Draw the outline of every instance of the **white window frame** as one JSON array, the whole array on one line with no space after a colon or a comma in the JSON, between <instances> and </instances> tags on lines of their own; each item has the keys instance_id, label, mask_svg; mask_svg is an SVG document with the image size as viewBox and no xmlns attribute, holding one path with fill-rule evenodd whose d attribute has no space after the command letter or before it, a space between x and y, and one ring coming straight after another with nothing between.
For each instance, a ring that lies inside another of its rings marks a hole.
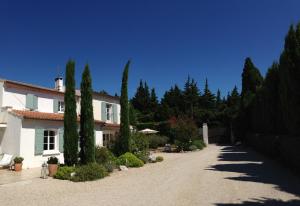
<instances>
[{"instance_id":1,"label":"white window frame","mask_svg":"<svg viewBox=\"0 0 300 206\"><path fill-rule=\"evenodd\" d=\"M60 153L59 152L58 147L58 130L56 129L46 129L44 130L43 139L43 155L56 154ZM53 131L54 133L54 149L49 150L50 144L50 138L51 136L49 135L50 131ZM45 140L44 142L46 136L45 135L46 130L48 133L47 137L48 139L47 143L45 143ZM44 145L47 144L47 150L44 149Z\"/></svg>"},{"instance_id":2,"label":"white window frame","mask_svg":"<svg viewBox=\"0 0 300 206\"><path fill-rule=\"evenodd\" d=\"M58 104L58 112L60 113L64 113L65 109L65 105L64 101L60 101L59 99L57 106Z\"/></svg>"}]
</instances>

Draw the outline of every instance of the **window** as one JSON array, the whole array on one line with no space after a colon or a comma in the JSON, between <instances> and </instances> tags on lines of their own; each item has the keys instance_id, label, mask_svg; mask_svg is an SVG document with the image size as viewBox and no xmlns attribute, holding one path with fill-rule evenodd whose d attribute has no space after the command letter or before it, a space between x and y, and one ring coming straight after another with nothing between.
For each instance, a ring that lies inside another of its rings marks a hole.
<instances>
[{"instance_id":1,"label":"window","mask_svg":"<svg viewBox=\"0 0 300 206\"><path fill-rule=\"evenodd\" d=\"M43 146L44 151L52 151L56 149L56 131L52 130L44 130L44 148Z\"/></svg>"},{"instance_id":2,"label":"window","mask_svg":"<svg viewBox=\"0 0 300 206\"><path fill-rule=\"evenodd\" d=\"M103 133L103 146L108 147L114 140L114 134L112 133Z\"/></svg>"},{"instance_id":3,"label":"window","mask_svg":"<svg viewBox=\"0 0 300 206\"><path fill-rule=\"evenodd\" d=\"M64 102L62 101L58 101L58 112L64 112L65 106Z\"/></svg>"},{"instance_id":4,"label":"window","mask_svg":"<svg viewBox=\"0 0 300 206\"><path fill-rule=\"evenodd\" d=\"M106 120L111 121L112 119L112 105L110 104L106 104Z\"/></svg>"}]
</instances>

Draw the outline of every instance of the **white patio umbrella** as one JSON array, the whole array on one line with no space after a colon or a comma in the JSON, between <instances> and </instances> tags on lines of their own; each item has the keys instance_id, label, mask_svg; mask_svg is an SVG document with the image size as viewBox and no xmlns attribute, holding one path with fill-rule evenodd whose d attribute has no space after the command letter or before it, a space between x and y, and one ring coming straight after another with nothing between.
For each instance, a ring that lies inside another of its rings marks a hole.
<instances>
[{"instance_id":1,"label":"white patio umbrella","mask_svg":"<svg viewBox=\"0 0 300 206\"><path fill-rule=\"evenodd\" d=\"M141 132L139 133L148 134L153 134L158 133L158 131L147 128L138 132Z\"/></svg>"}]
</instances>

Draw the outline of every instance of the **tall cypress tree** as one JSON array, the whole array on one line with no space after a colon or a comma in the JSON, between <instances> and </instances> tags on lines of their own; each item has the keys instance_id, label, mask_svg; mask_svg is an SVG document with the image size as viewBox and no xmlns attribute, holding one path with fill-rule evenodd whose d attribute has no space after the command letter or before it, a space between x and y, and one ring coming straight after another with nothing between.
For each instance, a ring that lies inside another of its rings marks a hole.
<instances>
[{"instance_id":1,"label":"tall cypress tree","mask_svg":"<svg viewBox=\"0 0 300 206\"><path fill-rule=\"evenodd\" d=\"M130 63L130 61L128 61L124 69L123 74L122 80L121 95L120 99L121 111L121 116L119 144L119 151L117 152L121 154L130 151L130 137L129 118L129 111L128 92L128 75Z\"/></svg>"},{"instance_id":2,"label":"tall cypress tree","mask_svg":"<svg viewBox=\"0 0 300 206\"><path fill-rule=\"evenodd\" d=\"M80 125L80 160L82 164L86 164L88 163L95 162L95 147L94 126L94 119L93 112L92 95L93 91L92 90L92 81L90 73L89 67L90 66L86 65L82 75L81 90L81 102Z\"/></svg>"},{"instance_id":3,"label":"tall cypress tree","mask_svg":"<svg viewBox=\"0 0 300 206\"><path fill-rule=\"evenodd\" d=\"M77 163L78 155L78 143L77 120L76 106L75 85L75 81L74 77L75 69L75 62L71 60L69 60L66 66L66 70L65 85L66 85L64 99L65 104L64 119L64 162L66 165L71 166Z\"/></svg>"},{"instance_id":4,"label":"tall cypress tree","mask_svg":"<svg viewBox=\"0 0 300 206\"><path fill-rule=\"evenodd\" d=\"M284 50L280 58L279 72L280 76L280 92L281 106L283 113L284 121L289 133L295 134L299 134L300 116L300 92L299 94L300 88L300 22L295 29L292 24L287 35L285 39L285 43Z\"/></svg>"}]
</instances>

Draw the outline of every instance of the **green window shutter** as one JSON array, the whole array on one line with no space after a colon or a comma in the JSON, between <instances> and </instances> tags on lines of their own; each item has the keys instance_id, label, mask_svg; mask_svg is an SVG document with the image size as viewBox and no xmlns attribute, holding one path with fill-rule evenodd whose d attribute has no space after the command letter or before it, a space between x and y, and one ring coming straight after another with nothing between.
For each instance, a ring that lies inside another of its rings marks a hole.
<instances>
[{"instance_id":1,"label":"green window shutter","mask_svg":"<svg viewBox=\"0 0 300 206\"><path fill-rule=\"evenodd\" d=\"M117 105L115 104L113 104L113 123L117 123L118 121L118 114Z\"/></svg>"},{"instance_id":2,"label":"green window shutter","mask_svg":"<svg viewBox=\"0 0 300 206\"><path fill-rule=\"evenodd\" d=\"M34 95L33 96L33 109L36 110L38 109L38 97Z\"/></svg>"},{"instance_id":3,"label":"green window shutter","mask_svg":"<svg viewBox=\"0 0 300 206\"><path fill-rule=\"evenodd\" d=\"M101 102L101 119L102 121L106 121L106 103L105 102Z\"/></svg>"},{"instance_id":4,"label":"green window shutter","mask_svg":"<svg viewBox=\"0 0 300 206\"><path fill-rule=\"evenodd\" d=\"M34 108L33 103L33 96L35 95L31 94L27 94L26 97L26 108L30 109L31 110Z\"/></svg>"},{"instance_id":5,"label":"green window shutter","mask_svg":"<svg viewBox=\"0 0 300 206\"><path fill-rule=\"evenodd\" d=\"M59 130L59 152L62 153L63 153L64 149L64 130L65 129L61 128Z\"/></svg>"},{"instance_id":6,"label":"green window shutter","mask_svg":"<svg viewBox=\"0 0 300 206\"><path fill-rule=\"evenodd\" d=\"M34 110L38 109L38 97L32 94L27 94L26 97L26 108L31 109L29 110Z\"/></svg>"},{"instance_id":7,"label":"green window shutter","mask_svg":"<svg viewBox=\"0 0 300 206\"><path fill-rule=\"evenodd\" d=\"M37 155L41 155L43 154L44 138L44 129L40 128L36 128L35 131L35 149L34 154Z\"/></svg>"},{"instance_id":8,"label":"green window shutter","mask_svg":"<svg viewBox=\"0 0 300 206\"><path fill-rule=\"evenodd\" d=\"M54 113L58 113L58 101L59 100L55 99L53 101L53 111Z\"/></svg>"}]
</instances>

